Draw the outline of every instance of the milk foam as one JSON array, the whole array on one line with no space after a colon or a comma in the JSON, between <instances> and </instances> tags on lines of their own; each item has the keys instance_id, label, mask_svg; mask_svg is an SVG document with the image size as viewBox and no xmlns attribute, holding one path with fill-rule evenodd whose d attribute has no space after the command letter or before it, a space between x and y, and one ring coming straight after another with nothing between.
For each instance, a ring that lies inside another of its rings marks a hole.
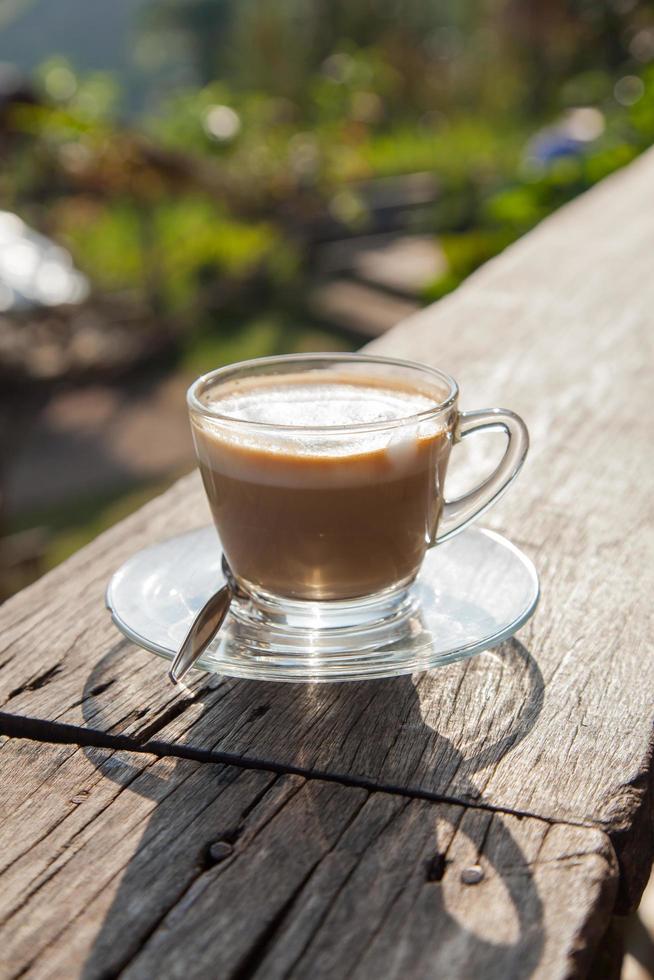
<instances>
[{"instance_id":1,"label":"milk foam","mask_svg":"<svg viewBox=\"0 0 654 980\"><path fill-rule=\"evenodd\" d=\"M415 391L334 382L322 383L271 384L251 388L222 397L215 396L208 406L228 417L244 421L285 426L321 427L326 426L338 427L354 424L371 424L395 421L412 416L435 407L434 399Z\"/></svg>"},{"instance_id":2,"label":"milk foam","mask_svg":"<svg viewBox=\"0 0 654 980\"><path fill-rule=\"evenodd\" d=\"M201 462L213 471L254 483L325 488L366 484L398 478L426 465L425 454L437 449L434 440L445 433L447 423L440 416L417 420L412 416L436 407L436 400L416 390L337 381L274 383L269 379L262 385L247 385L204 404L233 420L284 426L304 426L296 429L249 429L217 418L195 417L194 422L196 448ZM382 425L369 431L342 431L338 427L354 424ZM319 432L311 431L310 426L329 427Z\"/></svg>"}]
</instances>

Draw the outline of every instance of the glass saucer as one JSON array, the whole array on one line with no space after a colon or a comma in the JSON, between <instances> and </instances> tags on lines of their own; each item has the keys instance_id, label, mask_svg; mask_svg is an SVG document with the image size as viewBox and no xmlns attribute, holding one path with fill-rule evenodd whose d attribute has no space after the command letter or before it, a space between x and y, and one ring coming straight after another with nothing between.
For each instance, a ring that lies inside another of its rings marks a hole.
<instances>
[{"instance_id":1,"label":"glass saucer","mask_svg":"<svg viewBox=\"0 0 654 980\"><path fill-rule=\"evenodd\" d=\"M361 637L348 650L342 636L337 644L331 643L332 630L287 630L270 623L246 624L231 614L196 666L206 671L236 677L269 681L320 682L382 678L428 670L491 648L514 634L532 616L539 598L538 576L532 562L515 546L493 531L472 527L427 553L420 574L410 589L406 615ZM114 574L107 589L106 603L115 624L131 641L171 661L201 606L223 583L220 542L213 527L204 527L138 551Z\"/></svg>"}]
</instances>

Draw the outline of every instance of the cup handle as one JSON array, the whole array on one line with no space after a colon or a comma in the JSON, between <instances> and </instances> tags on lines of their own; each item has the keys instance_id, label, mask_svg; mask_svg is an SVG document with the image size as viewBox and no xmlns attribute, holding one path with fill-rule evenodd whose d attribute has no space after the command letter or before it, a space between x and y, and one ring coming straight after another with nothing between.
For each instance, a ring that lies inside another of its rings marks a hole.
<instances>
[{"instance_id":1,"label":"cup handle","mask_svg":"<svg viewBox=\"0 0 654 980\"><path fill-rule=\"evenodd\" d=\"M508 438L504 456L492 474L481 484L467 493L450 501L445 499L439 527L442 531L431 544L438 545L461 531L497 501L508 488L519 472L526 457L529 445L529 438L526 426L521 417L508 410L496 408L459 413L454 432L455 443L475 433L486 431L504 431Z\"/></svg>"}]
</instances>

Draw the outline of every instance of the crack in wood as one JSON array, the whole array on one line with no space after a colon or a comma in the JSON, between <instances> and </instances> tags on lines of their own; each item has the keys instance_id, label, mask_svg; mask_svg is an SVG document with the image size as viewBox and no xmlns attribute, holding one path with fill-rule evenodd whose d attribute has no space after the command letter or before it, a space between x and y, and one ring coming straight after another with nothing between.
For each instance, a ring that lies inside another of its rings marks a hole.
<instances>
[{"instance_id":1,"label":"crack in wood","mask_svg":"<svg viewBox=\"0 0 654 980\"><path fill-rule=\"evenodd\" d=\"M9 692L8 699L9 700L23 693L37 690L43 687L52 679L63 670L63 663L59 662L37 676Z\"/></svg>"},{"instance_id":2,"label":"crack in wood","mask_svg":"<svg viewBox=\"0 0 654 980\"><path fill-rule=\"evenodd\" d=\"M22 900L12 909L10 914L0 922L3 925L17 915L33 898L61 869L74 855L72 847L74 841L82 835L85 829L97 819L98 812L89 815L87 822L80 825L75 832L67 841L64 852L57 851L53 856L49 866L35 882L33 886L27 890ZM123 784L121 784L115 797L108 801L103 809L110 807L121 794L141 773L137 772ZM49 830L41 837L31 843L32 848L48 837ZM15 859L4 869L3 873L13 866L24 855L17 855ZM70 853L64 862L59 861L67 851ZM25 972L30 968L32 961L25 966ZM54 936L52 942L58 937Z\"/></svg>"},{"instance_id":3,"label":"crack in wood","mask_svg":"<svg viewBox=\"0 0 654 980\"><path fill-rule=\"evenodd\" d=\"M190 879L185 887L156 919L146 934L142 937L136 950L132 950L111 973L112 980L117 979L130 965L146 946L151 937L155 935L164 921L190 894L207 875L212 873L214 877L224 871L230 862L218 862L209 860L209 850L212 844L208 844L204 855L205 859L197 874ZM298 886L293 894L267 927L246 956L244 962L232 976L232 980L250 959L260 952L260 956L256 956L257 962L262 958L272 942L286 915L284 911L287 905L289 912L296 895L299 895L321 859L318 859ZM248 840L249 845L289 803L300 789L299 784L288 794L280 798L278 805L270 808L261 824L253 831ZM241 814L242 822L255 811L257 806L275 787L277 780L271 780L261 789ZM221 841L233 845L242 837L246 836L246 827L242 824L221 832ZM252 972L245 972L243 976L250 976ZM209 801L208 806L213 804Z\"/></svg>"},{"instance_id":4,"label":"crack in wood","mask_svg":"<svg viewBox=\"0 0 654 980\"><path fill-rule=\"evenodd\" d=\"M90 689L90 695L97 696L105 692L116 682L116 678L113 678L103 683L101 683Z\"/></svg>"},{"instance_id":5,"label":"crack in wood","mask_svg":"<svg viewBox=\"0 0 654 980\"><path fill-rule=\"evenodd\" d=\"M379 793L372 795L358 792L354 809L338 827L337 834L322 845L314 861L312 856L303 868L301 881L298 876L293 883L293 894L286 893L280 899L284 907L275 906L253 926L248 948L240 950L236 965L244 978L265 976L271 960L290 942L291 948L283 975L305 975L305 966L323 955L325 923L336 907L341 906L341 913L336 915L334 928L342 929L342 903L348 904L352 894L361 888L361 882L368 881L377 861L381 870L389 863L396 865L392 886L378 911L379 918L374 929L363 937L360 947L348 952L349 962L362 960L383 934L389 923L405 920L416 904L424 902L426 893L418 887L412 902L400 909L397 904L403 889L410 886L416 873L423 880L422 870L427 860L430 832L429 811L422 805L420 820L414 815L413 822L405 823L403 815L419 804L410 799L397 800ZM156 976L168 954L166 933L179 934L188 913L198 902L203 910L210 906L220 909L220 889L215 885L225 873L233 888L239 888L240 872L233 864L240 859L251 865L260 853L266 853L276 833L278 842L285 835L278 830L260 844L259 837L270 824L279 826L279 814L288 810L295 813L285 824L287 828L302 822L307 812L314 820L312 839L320 835L321 817L315 816L327 810L334 814L342 810L341 799L345 789L335 784L319 797L319 806L306 806L320 790L309 790L293 775L285 779L269 778L263 794L259 785L251 785L256 794L254 806L231 808L230 822L220 826L220 807L215 810L218 821L204 821L195 836L190 835L192 846L186 861L190 876L178 881L176 891L173 883L167 894L164 906L155 907L153 917L138 934L129 934L116 950L109 972L102 972L101 943L98 939L88 955L96 955L89 977ZM164 819L151 826L126 861L121 857L120 866L112 876L101 884L101 888L107 888L131 865L133 886L138 879L133 872L139 865L139 854L149 852L162 836L169 833L168 820ZM177 793L182 785L197 779L195 787L189 785L188 794L208 807L214 806L220 797L206 795L206 767L195 765L189 768L189 777L180 780L181 773L178 767L174 766L175 777L166 796ZM557 861L550 858L535 862L532 855L524 852L524 864L509 860L500 873L504 882L522 879L531 880L531 870L537 864L554 869ZM264 901L266 876L281 874L279 862L285 858L284 843L280 854L250 879L250 901ZM62 957L62 930L57 929L38 950L34 950L26 970L30 975L38 964L47 962L50 955ZM234 840L234 855L209 867L203 859L208 841ZM440 823L452 825L452 836L447 846L446 853L455 837L460 821L474 812L461 807L446 808L446 813L435 807ZM578 847L570 847L567 854L559 848L560 857L568 869L589 867L589 858L596 850L586 851ZM80 930L76 924L100 893L93 888L86 896L78 911L65 925L70 934ZM426 839L408 863L400 855L418 827ZM478 832L471 834L470 824L464 832L466 838L488 838L478 816L469 816ZM125 896L130 894L123 883L113 899L113 909L122 909ZM322 896L320 914L306 914L304 895L309 906L316 896ZM233 768L231 783L250 778L246 770ZM247 824L237 837L239 817L246 809L249 816ZM164 839L156 849L162 860L166 860L167 848ZM148 783L150 765L139 769L139 775ZM350 839L348 831L360 816L362 821ZM501 842L495 841L494 850L496 854L506 851ZM204 912L197 913L194 920L191 911L191 922L202 923ZM295 806L293 801L302 789L305 799ZM79 829L67 842L68 849L80 835ZM371 863L367 859L368 852L376 850L378 855ZM130 825L129 832L135 835L141 821ZM304 916L303 925L299 933L293 924ZM238 976L232 965L223 975ZM113 912L105 912L105 922L111 924ZM364 817L367 804L372 808L373 816ZM361 828L364 824L369 828L362 840ZM543 827L534 829L534 834L543 835ZM516 841L517 857L523 852ZM335 852L335 861L328 861L331 852ZM460 935L459 926L453 925L455 934ZM144 787L133 789L138 794L142 794ZM375 809L382 821L374 820ZM43 896L41 906L48 901L48 896ZM484 816L480 819L486 824L491 821ZM350 866L343 867L343 861L351 861ZM495 819L502 822L503 816L499 813ZM363 870L363 879L354 878ZM461 908L468 908L468 898ZM60 871L66 866L56 863ZM113 799L103 810L113 805ZM194 940L188 948L195 948ZM435 834L438 841L441 830ZM494 865L492 853L489 860Z\"/></svg>"},{"instance_id":6,"label":"crack in wood","mask_svg":"<svg viewBox=\"0 0 654 980\"><path fill-rule=\"evenodd\" d=\"M41 618L35 619L34 611L30 608L24 615L12 620L12 628L14 629L29 620L29 624L26 630L16 636L12 634L7 649L11 650L12 646L19 643L35 629L41 627L47 618L48 614L46 611Z\"/></svg>"},{"instance_id":7,"label":"crack in wood","mask_svg":"<svg viewBox=\"0 0 654 980\"><path fill-rule=\"evenodd\" d=\"M651 661L645 624L652 579L644 575L650 500L641 477L648 444L645 346L652 299L640 287L652 234L642 202L652 186L652 153L547 222L436 308L418 315L374 346L373 351L435 364L446 351L453 370L466 378L466 399L501 391L531 425L534 445L528 480L511 500L511 525L538 548L544 590L540 613L525 629L522 665L476 675L475 660L460 671L458 686L442 674L413 688L409 680L370 703L357 723L358 697L317 695L314 701L277 692L263 721L255 716L263 688L236 684L233 702L216 711L222 692L177 712L171 689L153 686L146 662L128 652L111 659L113 636L100 605L106 577L130 552L208 517L195 475L3 607L3 698L12 689L22 719L6 717L4 730L36 742L84 746L132 752L131 765L150 772L135 753L174 757L160 770L192 769L205 789L213 778L204 763L228 763L243 781L225 818L218 785L214 825L233 827L259 783L321 779L332 784L328 793L314 782L267 840L260 840L237 868L231 858L203 876L185 900L200 906L193 934L174 895L201 870L200 848L217 836L209 818L158 893L167 906L157 905L140 873L151 859L135 860L95 953L99 971L110 969L103 956L128 938L144 957L134 976L157 976L187 940L209 976L228 945L245 976L265 973L267 961L293 938L293 972L301 974L312 956L348 969L362 946L362 926L378 938L361 963L371 976L384 976L396 951L401 976L459 975L512 975L539 967L539 977L587 976L592 951L613 909L618 884L625 890L623 910L637 898L652 855ZM364 819L321 878L314 870L310 910L298 895L319 851L324 853L349 798L369 792L369 809L414 810L415 820L400 821L339 899L346 957L331 956L329 939L312 938L323 906L350 866L347 862L371 829ZM449 805L457 805L467 821L449 857L466 861L477 840L506 884L521 876L525 887L507 889L519 920L520 942L492 946L464 926L472 910L485 928L507 898L486 900L493 881L465 890L454 868L445 868L444 888L424 882L424 867L436 851L443 852ZM72 899L80 909L97 884L79 858L84 895L47 886L25 915L24 937L9 937L28 959ZM155 915L173 904L172 917L143 950L123 898L141 887ZM615 528L592 502L608 480L622 501L629 548L618 549ZM148 837L157 843L155 867L171 868L161 826L178 842L175 801L155 813ZM87 813L71 810L67 785L63 797L43 792L43 810L53 806L71 834ZM26 772L19 757L4 768L25 781L25 808L10 827L18 833L40 775ZM233 905L209 948L207 924L225 911L224 894L209 887L219 874ZM477 948L476 972L451 969L457 941L466 954ZM274 792L247 821L252 834L279 800ZM44 847L26 881L48 872L53 854ZM121 729L122 717L147 704L148 718ZM66 664L48 688L33 675ZM394 726L404 722L403 697L414 706L402 740ZM403 904L396 901L396 875L413 889ZM245 928L259 944L254 960L247 934L235 947L245 914ZM245 903L238 905L246 866L253 868ZM93 693L111 676L118 681L104 700ZM410 876L406 854L419 858L419 884ZM544 912L550 932L533 954ZM66 949L48 950L67 973ZM75 940L94 917L78 924L69 912ZM488 811L498 826L483 838ZM372 905L391 863L386 892ZM112 856L111 869L122 862L128 847ZM125 832L118 809L114 841ZM308 839L297 848L298 831L307 826ZM506 337L499 362L495 337ZM286 855L304 858L285 870ZM615 391L627 392L616 413ZM445 908L444 891L461 922ZM193 785L181 794L193 806ZM501 509L492 524L505 530ZM325 798L334 804L323 824ZM616 247L617 226L628 230ZM175 975L187 976L182 956ZM77 701L86 680L86 701ZM26 886L14 885L19 901ZM57 759L42 762L54 772ZM361 777L345 775L355 765Z\"/></svg>"},{"instance_id":8,"label":"crack in wood","mask_svg":"<svg viewBox=\"0 0 654 980\"><path fill-rule=\"evenodd\" d=\"M141 744L146 744L155 733L177 718L187 710L197 699L193 696L180 698L175 701L164 711L155 718L150 725L146 725L139 733L137 738L133 740Z\"/></svg>"},{"instance_id":9,"label":"crack in wood","mask_svg":"<svg viewBox=\"0 0 654 980\"><path fill-rule=\"evenodd\" d=\"M356 968L361 962L380 934L389 920L398 901L403 894L406 886L406 880L399 881L397 886L387 903L386 908L375 929L353 959L351 965L351 971L353 975ZM450 839L443 855L444 862L443 875L447 864L447 855L459 827L463 819L464 812L463 810L454 824L455 832ZM405 807L401 810L396 811L380 830L375 839L379 838L386 828L392 824L402 813ZM357 861L357 865L361 862L362 853ZM491 814L489 824L492 818Z\"/></svg>"},{"instance_id":10,"label":"crack in wood","mask_svg":"<svg viewBox=\"0 0 654 980\"><path fill-rule=\"evenodd\" d=\"M213 843L208 843L204 851L198 873L190 879L184 888L153 922L150 928L140 939L137 948L128 950L118 965L109 973L104 974L101 980L117 980L146 946L151 937L155 935L164 921L176 907L185 900L191 891L206 874L216 868L219 862L209 860L209 850ZM240 826L221 831L221 839L227 843L235 844L242 835L244 828ZM258 797L259 801L274 785L274 781L267 784L262 792ZM209 800L205 806L197 811L196 818L206 809L211 806L213 801ZM150 838L148 842L149 847L156 838ZM170 792L176 792L179 787L180 783ZM122 874L126 869L122 868L117 874Z\"/></svg>"},{"instance_id":11,"label":"crack in wood","mask_svg":"<svg viewBox=\"0 0 654 980\"><path fill-rule=\"evenodd\" d=\"M155 741L142 743L128 736L107 734L72 725L10 715L0 711L0 735L51 743L115 749L136 753L149 754L162 758L171 757L204 763L221 764L249 770L270 772L279 775L296 775L308 780L315 780L408 798L455 805L491 813L507 814L519 818L530 817L551 825L563 825L607 831L600 822L548 817L535 812L505 807L437 793L417 787L409 787L376 781L370 778L354 776L221 751L197 749Z\"/></svg>"},{"instance_id":12,"label":"crack in wood","mask_svg":"<svg viewBox=\"0 0 654 980\"><path fill-rule=\"evenodd\" d=\"M425 877L427 882L432 883L440 883L444 876L447 864L447 860L444 853L437 852L433 857L426 862L425 871Z\"/></svg>"},{"instance_id":13,"label":"crack in wood","mask_svg":"<svg viewBox=\"0 0 654 980\"><path fill-rule=\"evenodd\" d=\"M255 973L265 957L281 927L291 912L297 900L319 864L321 860L317 860L304 877L300 881L287 900L280 908L250 949L232 973L231 980L249 980Z\"/></svg>"},{"instance_id":14,"label":"crack in wood","mask_svg":"<svg viewBox=\"0 0 654 980\"><path fill-rule=\"evenodd\" d=\"M275 782L271 783L267 784L257 793L253 797L246 807L241 812L241 826L247 818L267 794Z\"/></svg>"},{"instance_id":15,"label":"crack in wood","mask_svg":"<svg viewBox=\"0 0 654 980\"><path fill-rule=\"evenodd\" d=\"M478 862L482 855L483 854L491 827L492 821L492 814L488 820L484 829L483 834L477 849L477 860ZM547 828L544 836L545 836L550 828Z\"/></svg>"},{"instance_id":16,"label":"crack in wood","mask_svg":"<svg viewBox=\"0 0 654 980\"><path fill-rule=\"evenodd\" d=\"M143 775L149 767L135 771L132 776L120 785L117 794L108 801L102 809L91 814L88 821L80 826L67 841L65 849L69 854L65 863L58 862L62 852L55 854L47 871L27 893L23 899L0 924L9 923L55 875L59 873L68 861L74 858L73 844L93 822L99 818L103 811L114 805L119 796ZM207 869L203 862L198 873L169 906L137 948L128 952L118 969L103 974L103 980L114 980L140 952L148 938L158 927L167 914L179 904L192 886L199 880ZM75 917L63 925L61 930L53 935L44 948L37 952L34 956L14 978L16 980L29 972L31 968L48 949L56 943L63 931L72 925L85 913L82 907ZM91 894L89 904L100 894L102 890L123 874L133 859L133 854L126 865L121 865L107 882L101 886L100 890ZM175 783L158 801L158 806L170 795L178 791L181 786L192 778L193 773L189 772ZM212 806L212 800L207 800L204 806L197 807L194 819L198 818L204 810ZM166 831L163 827L159 834L147 838L149 847ZM227 782L227 786L238 778L238 770ZM266 785L266 791L270 790L276 781L273 780ZM142 819L146 821L150 818L146 816ZM102 774L101 766L97 771Z\"/></svg>"},{"instance_id":17,"label":"crack in wood","mask_svg":"<svg viewBox=\"0 0 654 980\"><path fill-rule=\"evenodd\" d=\"M258 952L255 962L250 962L250 953L236 971L232 980L246 980L254 975L263 961L275 938L280 932L294 905L297 898L314 876L317 868L321 867L329 855L333 853L349 829L359 816L369 797L361 799L360 805L356 807L329 848L310 870L296 891L289 899L276 918L273 929L269 928L266 932L265 946L257 942ZM321 919L309 933L300 951L286 971L288 976L292 975L293 971L302 958L321 927L321 923L325 920L360 863L363 854L368 850L368 846L378 839L379 835L391 821L394 814L389 819L361 853L322 912ZM238 973L246 967L248 972Z\"/></svg>"},{"instance_id":18,"label":"crack in wood","mask_svg":"<svg viewBox=\"0 0 654 980\"><path fill-rule=\"evenodd\" d=\"M246 720L246 724L250 724L254 721L260 719L266 715L272 706L268 703L257 706L249 715Z\"/></svg>"}]
</instances>

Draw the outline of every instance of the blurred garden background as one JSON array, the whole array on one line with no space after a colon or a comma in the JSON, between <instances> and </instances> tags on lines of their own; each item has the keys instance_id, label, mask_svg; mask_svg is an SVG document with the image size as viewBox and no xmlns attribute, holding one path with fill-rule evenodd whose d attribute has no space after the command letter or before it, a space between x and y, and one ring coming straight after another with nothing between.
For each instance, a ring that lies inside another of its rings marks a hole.
<instances>
[{"instance_id":1,"label":"blurred garden background","mask_svg":"<svg viewBox=\"0 0 654 980\"><path fill-rule=\"evenodd\" d=\"M654 142L654 4L640 0L265 0L56 0L0 0L0 599L23 586L192 466L183 392L195 375L230 361L277 352L357 348L424 304L437 299L560 205L626 163Z\"/></svg>"}]
</instances>

